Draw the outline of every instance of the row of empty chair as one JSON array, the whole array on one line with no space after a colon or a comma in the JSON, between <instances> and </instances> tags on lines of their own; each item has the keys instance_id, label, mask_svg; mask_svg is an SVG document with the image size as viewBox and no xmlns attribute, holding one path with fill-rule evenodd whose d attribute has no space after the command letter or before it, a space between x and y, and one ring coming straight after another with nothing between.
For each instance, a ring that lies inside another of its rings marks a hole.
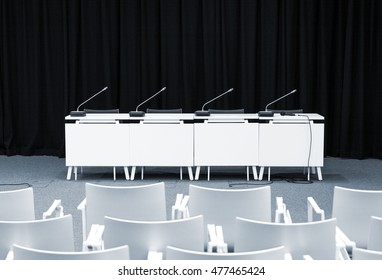
<instances>
[{"instance_id":1,"label":"row of empty chair","mask_svg":"<svg viewBox=\"0 0 382 280\"><path fill-rule=\"evenodd\" d=\"M345 244L347 251L353 259L369 258L374 259L381 257L382 246L379 240L382 230L382 191L366 191L335 187L334 192L332 217L326 220L324 214L319 221L308 220L304 223L294 223L287 219L283 222L271 222L271 190L269 186L247 189L214 189L190 185L187 197L187 203L182 206L187 214L177 219L166 217L165 184L161 183L139 186L129 186L123 187L96 185L87 183L86 187L86 197L79 207L83 216L84 244L88 239L92 225L102 225L102 249L88 252L73 252L73 231L71 214L45 220L34 220L30 217L24 221L8 221L3 214L0 223L0 234L5 237L0 242L0 258L5 258L9 250L13 249L14 258L47 258L78 259L85 258L146 259L149 252L159 252L164 259L231 259L243 259L247 258L262 259L284 259L288 255L293 259L303 259L309 257L315 259L338 259L338 244ZM207 227L212 224L221 227L228 250L222 253L208 252L210 232ZM46 225L65 220L66 230L59 230L57 225L53 231ZM348 243L339 243L339 232L348 238ZM117 248L121 248L124 253L110 257L107 252L118 252ZM32 240L39 230L45 233L39 233L40 240ZM29 254L19 257L21 252L29 250ZM62 253L61 257L53 257L53 253ZM65 243L57 240L62 238L66 239ZM315 211L319 208L315 203Z\"/></svg>"}]
</instances>

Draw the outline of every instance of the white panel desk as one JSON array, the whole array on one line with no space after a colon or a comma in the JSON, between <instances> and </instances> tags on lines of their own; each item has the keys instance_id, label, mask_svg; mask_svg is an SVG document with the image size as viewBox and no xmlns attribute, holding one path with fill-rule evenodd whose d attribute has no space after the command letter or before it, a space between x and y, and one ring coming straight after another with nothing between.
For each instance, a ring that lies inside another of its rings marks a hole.
<instances>
[{"instance_id":1,"label":"white panel desk","mask_svg":"<svg viewBox=\"0 0 382 280\"><path fill-rule=\"evenodd\" d=\"M68 122L65 125L66 164L68 168L67 179L70 180L73 170L77 180L77 167L94 166L108 166L113 167L114 179L115 181L115 167L120 166L124 167L126 179L129 179L129 173L127 168L130 163L129 148L128 144L129 134L129 124L120 123L121 114L88 114L88 116L79 118L68 116L64 119Z\"/></svg>"},{"instance_id":2,"label":"white panel desk","mask_svg":"<svg viewBox=\"0 0 382 280\"><path fill-rule=\"evenodd\" d=\"M193 114L147 114L143 117L131 117L127 114L88 114L84 117L66 117L65 133L66 141L66 164L68 168L67 180L71 179L72 169L77 179L77 166L113 166L115 181L115 167L121 165L124 169L126 179L130 179L128 167L132 167L131 179L134 180L136 167L141 165L143 179L143 167L154 166L179 166L182 180L182 166L187 166L190 180L193 180L192 168L193 164Z\"/></svg>"},{"instance_id":3,"label":"white panel desk","mask_svg":"<svg viewBox=\"0 0 382 280\"><path fill-rule=\"evenodd\" d=\"M180 167L180 179L182 179L182 167L188 167L189 180L193 180L193 174L192 170L193 162L193 114L146 114L139 122L130 124L130 138L129 142L130 164L132 168L131 176L133 180L135 172L137 166L142 166L142 171L141 176L143 180L143 167L157 166Z\"/></svg>"},{"instance_id":4,"label":"white panel desk","mask_svg":"<svg viewBox=\"0 0 382 280\"><path fill-rule=\"evenodd\" d=\"M270 179L270 167L308 167L308 177L311 168L317 169L318 179L322 180L321 168L323 164L324 134L324 117L317 114L301 114L294 116L283 116L276 114L272 117L260 117L256 114L212 114L206 117L192 114L147 114L143 117L131 117L127 114L88 114L84 117L66 117L65 133L66 141L66 164L68 168L67 180L70 180L73 170L77 179L77 166L108 166L113 167L115 180L115 167L119 166L124 168L126 179L134 179L136 167L142 167L142 179L144 167L155 166L165 166L180 167L180 175L182 180L182 167L187 167L190 181L194 179L191 167L196 166L195 180L198 180L201 166L208 167L208 181L210 177L210 166L247 166L247 180L249 180L249 171L252 167L254 179L257 179L256 166L260 166L259 180L263 178L264 168L268 167L268 179ZM128 167L133 167L130 177Z\"/></svg>"},{"instance_id":5,"label":"white panel desk","mask_svg":"<svg viewBox=\"0 0 382 280\"><path fill-rule=\"evenodd\" d=\"M196 167L195 180L198 180L201 166L207 166L207 180L210 180L210 166L243 166L247 167L247 180L249 180L249 167L252 167L254 179L257 179L257 174L256 167L258 164L258 118L257 114L212 114L208 117L195 117L195 121L201 120L203 123L194 123L194 164ZM257 121L253 124L251 121Z\"/></svg>"},{"instance_id":6,"label":"white panel desk","mask_svg":"<svg viewBox=\"0 0 382 280\"><path fill-rule=\"evenodd\" d=\"M294 116L281 116L277 114L273 117L259 117L259 160L258 164L260 167L259 179L262 180L264 167L269 167L268 172L268 180L270 180L270 167L308 167L308 179L310 175L310 167L317 169L318 180L322 180L321 166L323 166L324 150L324 117L317 114L302 114Z\"/></svg>"}]
</instances>

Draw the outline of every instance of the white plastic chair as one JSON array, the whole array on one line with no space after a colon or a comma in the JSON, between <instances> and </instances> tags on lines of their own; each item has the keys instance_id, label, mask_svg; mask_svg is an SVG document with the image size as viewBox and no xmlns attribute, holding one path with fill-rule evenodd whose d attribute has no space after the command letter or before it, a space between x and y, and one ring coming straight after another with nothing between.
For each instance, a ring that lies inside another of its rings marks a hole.
<instances>
[{"instance_id":1,"label":"white plastic chair","mask_svg":"<svg viewBox=\"0 0 382 280\"><path fill-rule=\"evenodd\" d=\"M238 216L262 221L271 221L271 190L269 186L247 189L215 189L198 186L190 184L189 189L189 199L188 208L190 216L203 215L205 226L205 240L206 248L208 243L207 236L207 224L214 224L222 227L224 234L224 240L228 245L228 250L232 251L234 235L235 218Z\"/></svg>"},{"instance_id":2,"label":"white plastic chair","mask_svg":"<svg viewBox=\"0 0 382 280\"><path fill-rule=\"evenodd\" d=\"M332 260L336 259L336 218L316 222L296 223L288 224L256 221L238 217L236 220L236 230L234 247L235 252L239 252L263 250L280 246L284 246L287 253L291 254L292 259L305 259L305 254L314 259Z\"/></svg>"},{"instance_id":3,"label":"white plastic chair","mask_svg":"<svg viewBox=\"0 0 382 280\"><path fill-rule=\"evenodd\" d=\"M354 242L356 247L361 248L367 248L370 220L371 216L375 216L382 217L382 191L363 190L346 188L336 186L334 189L333 202L332 217L336 218L339 229L346 235L348 239Z\"/></svg>"},{"instance_id":4,"label":"white plastic chair","mask_svg":"<svg viewBox=\"0 0 382 280\"><path fill-rule=\"evenodd\" d=\"M171 246L167 246L166 251L166 259L169 260L284 260L285 254L285 250L284 246L281 246L269 249L263 250L246 252L234 253L214 253L197 251L184 249Z\"/></svg>"},{"instance_id":5,"label":"white plastic chair","mask_svg":"<svg viewBox=\"0 0 382 280\"><path fill-rule=\"evenodd\" d=\"M104 216L108 216L125 219L149 221L166 220L166 211L165 186L163 182L158 183L138 186L109 186L86 183L85 187L86 191L86 198L80 204L77 209L81 210L82 216L83 241L86 241L92 225L97 224L102 225L104 221Z\"/></svg>"},{"instance_id":6,"label":"white plastic chair","mask_svg":"<svg viewBox=\"0 0 382 280\"><path fill-rule=\"evenodd\" d=\"M382 251L377 251L359 248L354 248L353 251L352 260L382 260Z\"/></svg>"},{"instance_id":7,"label":"white plastic chair","mask_svg":"<svg viewBox=\"0 0 382 280\"><path fill-rule=\"evenodd\" d=\"M150 252L162 253L165 259L165 248L169 245L197 251L203 251L204 244L203 231L203 216L197 216L186 219L163 221L139 221L116 219L118 218L105 217L104 245L106 249L128 244L130 251L130 258L135 260L140 259L147 259Z\"/></svg>"},{"instance_id":8,"label":"white plastic chair","mask_svg":"<svg viewBox=\"0 0 382 280\"><path fill-rule=\"evenodd\" d=\"M370 219L369 232L368 236L367 249L377 251L382 251L382 217L380 217L372 216Z\"/></svg>"},{"instance_id":9,"label":"white plastic chair","mask_svg":"<svg viewBox=\"0 0 382 280\"><path fill-rule=\"evenodd\" d=\"M13 260L129 260L129 247L125 245L120 247L112 248L106 250L83 252L73 252L59 251L43 250L31 248L15 244L13 247Z\"/></svg>"},{"instance_id":10,"label":"white plastic chair","mask_svg":"<svg viewBox=\"0 0 382 280\"><path fill-rule=\"evenodd\" d=\"M21 221L0 221L0 259L5 259L13 244L17 244L30 247L37 249L64 251L74 251L74 238L72 218L70 214L65 216L43 220Z\"/></svg>"},{"instance_id":11,"label":"white plastic chair","mask_svg":"<svg viewBox=\"0 0 382 280\"><path fill-rule=\"evenodd\" d=\"M35 215L34 194L32 186L30 187L21 189L8 191L0 191L0 220L5 221L22 221L35 220ZM43 213L43 219L54 217L63 216L63 208L61 204L61 200L55 200L46 212Z\"/></svg>"}]
</instances>

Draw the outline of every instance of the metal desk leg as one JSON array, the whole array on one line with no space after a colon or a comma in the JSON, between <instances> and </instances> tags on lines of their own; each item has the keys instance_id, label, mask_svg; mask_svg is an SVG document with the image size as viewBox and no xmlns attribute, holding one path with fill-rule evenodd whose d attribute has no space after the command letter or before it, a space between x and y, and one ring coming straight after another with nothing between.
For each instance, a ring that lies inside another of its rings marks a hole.
<instances>
[{"instance_id":1,"label":"metal desk leg","mask_svg":"<svg viewBox=\"0 0 382 280\"><path fill-rule=\"evenodd\" d=\"M254 180L258 180L257 169L255 166L252 166L252 169Z\"/></svg>"},{"instance_id":2,"label":"metal desk leg","mask_svg":"<svg viewBox=\"0 0 382 280\"><path fill-rule=\"evenodd\" d=\"M193 174L192 167L191 166L188 167L189 178L191 181L195 178L193 178Z\"/></svg>"},{"instance_id":3,"label":"metal desk leg","mask_svg":"<svg viewBox=\"0 0 382 280\"><path fill-rule=\"evenodd\" d=\"M262 180L263 179L264 167L265 166L262 166L260 167L259 180Z\"/></svg>"},{"instance_id":4,"label":"metal desk leg","mask_svg":"<svg viewBox=\"0 0 382 280\"><path fill-rule=\"evenodd\" d=\"M125 176L126 180L129 180L129 174L128 167L125 166L124 169Z\"/></svg>"},{"instance_id":5,"label":"metal desk leg","mask_svg":"<svg viewBox=\"0 0 382 280\"><path fill-rule=\"evenodd\" d=\"M197 166L196 169L195 176L195 180L199 180L200 168L200 166Z\"/></svg>"},{"instance_id":6,"label":"metal desk leg","mask_svg":"<svg viewBox=\"0 0 382 280\"><path fill-rule=\"evenodd\" d=\"M321 167L317 167L317 170L318 180L322 181L323 179L321 169Z\"/></svg>"},{"instance_id":7,"label":"metal desk leg","mask_svg":"<svg viewBox=\"0 0 382 280\"><path fill-rule=\"evenodd\" d=\"M70 180L71 178L72 171L73 167L72 166L68 166L67 176L67 180Z\"/></svg>"},{"instance_id":8,"label":"metal desk leg","mask_svg":"<svg viewBox=\"0 0 382 280\"><path fill-rule=\"evenodd\" d=\"M131 176L131 180L134 180L135 176L136 168L136 166L134 166L132 167Z\"/></svg>"}]
</instances>

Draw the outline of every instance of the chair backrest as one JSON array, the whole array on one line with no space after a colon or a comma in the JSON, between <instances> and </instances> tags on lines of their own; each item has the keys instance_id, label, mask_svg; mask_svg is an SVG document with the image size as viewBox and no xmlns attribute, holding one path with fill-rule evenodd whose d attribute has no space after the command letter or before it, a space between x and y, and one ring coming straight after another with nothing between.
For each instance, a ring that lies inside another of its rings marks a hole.
<instances>
[{"instance_id":1,"label":"chair backrest","mask_svg":"<svg viewBox=\"0 0 382 280\"><path fill-rule=\"evenodd\" d=\"M368 238L367 249L372 250L378 251L382 251L382 217L379 217L373 216L370 218L369 233Z\"/></svg>"},{"instance_id":2,"label":"chair backrest","mask_svg":"<svg viewBox=\"0 0 382 280\"><path fill-rule=\"evenodd\" d=\"M109 216L123 219L134 220L153 221L166 220L166 211L165 186L163 182L153 184L137 186L108 186L86 183L86 197L87 229L90 230L92 224L103 224L105 216Z\"/></svg>"},{"instance_id":3,"label":"chair backrest","mask_svg":"<svg viewBox=\"0 0 382 280\"><path fill-rule=\"evenodd\" d=\"M377 216L382 217L382 191L363 190L346 188L336 186L334 189L333 202L332 217L336 217L338 226L352 241L356 242L356 246L360 248L366 248L367 244L369 229L369 225L371 216Z\"/></svg>"},{"instance_id":4,"label":"chair backrest","mask_svg":"<svg viewBox=\"0 0 382 280\"><path fill-rule=\"evenodd\" d=\"M377 251L359 248L353 248L352 253L352 260L382 260L382 251Z\"/></svg>"},{"instance_id":5,"label":"chair backrest","mask_svg":"<svg viewBox=\"0 0 382 280\"><path fill-rule=\"evenodd\" d=\"M284 246L279 246L274 248L263 250L246 252L234 253L211 253L184 249L171 246L167 246L166 251L166 259L169 260L285 260L285 250Z\"/></svg>"},{"instance_id":6,"label":"chair backrest","mask_svg":"<svg viewBox=\"0 0 382 280\"><path fill-rule=\"evenodd\" d=\"M30 187L22 189L9 191L0 191L0 221L21 221L34 220L35 218L34 197L33 192L33 188Z\"/></svg>"},{"instance_id":7,"label":"chair backrest","mask_svg":"<svg viewBox=\"0 0 382 280\"><path fill-rule=\"evenodd\" d=\"M38 249L64 251L74 251L74 238L72 216L70 215L43 220L23 221L0 221L0 259L4 259L11 248L13 244L17 244Z\"/></svg>"},{"instance_id":8,"label":"chair backrest","mask_svg":"<svg viewBox=\"0 0 382 280\"><path fill-rule=\"evenodd\" d=\"M125 220L108 217L105 218L104 244L105 248L110 248L123 245L128 245L130 250L130 259L147 259L148 251L154 251L161 252L165 255L165 250L168 245L199 251L203 251L203 216L198 216L190 218L178 220L160 221L139 221Z\"/></svg>"},{"instance_id":9,"label":"chair backrest","mask_svg":"<svg viewBox=\"0 0 382 280\"><path fill-rule=\"evenodd\" d=\"M13 252L14 260L129 260L129 247L126 245L114 248L103 250L92 251L82 252L67 252L59 251L41 250L18 245L14 244L13 247Z\"/></svg>"},{"instance_id":10,"label":"chair backrest","mask_svg":"<svg viewBox=\"0 0 382 280\"><path fill-rule=\"evenodd\" d=\"M247 189L217 189L207 188L193 185L189 185L189 204L188 204L190 216L203 215L205 226L205 243L207 240L207 224L213 224L222 226L223 228L224 239L228 246L229 251L232 251L234 235L235 217L242 217L262 221L271 221L271 190L269 186Z\"/></svg>"},{"instance_id":11,"label":"chair backrest","mask_svg":"<svg viewBox=\"0 0 382 280\"><path fill-rule=\"evenodd\" d=\"M173 114L180 113L178 114L182 113L182 108L168 109L153 109L147 108L147 113L160 113L164 114L175 113Z\"/></svg>"},{"instance_id":12,"label":"chair backrest","mask_svg":"<svg viewBox=\"0 0 382 280\"><path fill-rule=\"evenodd\" d=\"M303 255L310 255L313 259L336 260L336 242L335 238L336 232L336 219L334 218L322 221L306 223L295 223L289 224L265 222L256 221L237 217L236 222L235 247L235 252L262 250L279 246L285 246L286 252L290 253L293 259L303 259Z\"/></svg>"}]
</instances>

